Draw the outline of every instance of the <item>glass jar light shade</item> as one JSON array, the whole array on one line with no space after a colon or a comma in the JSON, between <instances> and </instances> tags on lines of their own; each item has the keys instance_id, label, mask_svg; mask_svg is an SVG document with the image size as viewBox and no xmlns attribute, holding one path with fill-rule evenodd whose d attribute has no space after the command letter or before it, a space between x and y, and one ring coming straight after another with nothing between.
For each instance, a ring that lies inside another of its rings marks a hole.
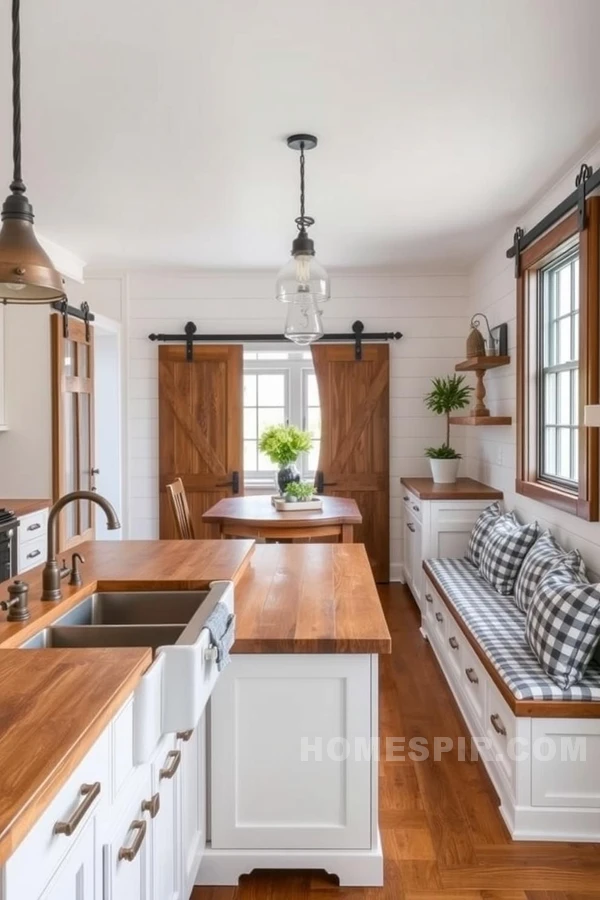
<instances>
[{"instance_id":1,"label":"glass jar light shade","mask_svg":"<svg viewBox=\"0 0 600 900\"><path fill-rule=\"evenodd\" d=\"M299 294L311 294L316 303L321 303L330 299L330 280L326 270L319 262L313 254L305 253L294 254L279 272L276 283L276 295L278 300L288 303L296 301Z\"/></svg>"},{"instance_id":2,"label":"glass jar light shade","mask_svg":"<svg viewBox=\"0 0 600 900\"><path fill-rule=\"evenodd\" d=\"M299 296L297 300L289 303L285 325L285 337L296 344L307 345L323 337L322 313L313 297L309 294Z\"/></svg>"}]
</instances>

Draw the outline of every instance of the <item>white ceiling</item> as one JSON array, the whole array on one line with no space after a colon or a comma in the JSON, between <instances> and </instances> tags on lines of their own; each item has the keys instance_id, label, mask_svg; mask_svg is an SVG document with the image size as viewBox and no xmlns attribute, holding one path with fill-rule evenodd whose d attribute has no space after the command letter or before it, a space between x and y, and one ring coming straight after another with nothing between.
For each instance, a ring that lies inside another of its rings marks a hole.
<instances>
[{"instance_id":1,"label":"white ceiling","mask_svg":"<svg viewBox=\"0 0 600 900\"><path fill-rule=\"evenodd\" d=\"M297 157L284 144L286 134L304 130L318 134L321 145L307 158L308 212L318 220L313 232L320 259L328 266L389 266L431 263L462 265L471 261L583 147L600 133L600 0L43 0L22 3L25 178L41 232L94 264L263 267L284 264L294 232L297 212ZM9 0L0 0L0 117L3 137L0 148L0 174L7 186L10 179L10 119Z\"/></svg>"}]
</instances>

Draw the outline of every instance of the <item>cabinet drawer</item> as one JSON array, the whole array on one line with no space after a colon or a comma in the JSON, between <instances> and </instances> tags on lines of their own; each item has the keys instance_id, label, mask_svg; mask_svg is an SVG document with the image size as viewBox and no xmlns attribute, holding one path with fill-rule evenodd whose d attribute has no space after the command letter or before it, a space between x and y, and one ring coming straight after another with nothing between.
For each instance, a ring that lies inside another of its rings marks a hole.
<instances>
[{"instance_id":1,"label":"cabinet drawer","mask_svg":"<svg viewBox=\"0 0 600 900\"><path fill-rule=\"evenodd\" d=\"M491 753L498 770L507 782L514 795L515 783L516 763L514 758L516 730L516 720L508 706L491 680L486 678L486 695L487 699L485 713L485 734L491 746Z\"/></svg>"},{"instance_id":2,"label":"cabinet drawer","mask_svg":"<svg viewBox=\"0 0 600 900\"><path fill-rule=\"evenodd\" d=\"M44 561L47 542L46 534L44 534L39 537L19 544L18 551L18 569L19 573L25 572L39 565Z\"/></svg>"},{"instance_id":3,"label":"cabinet drawer","mask_svg":"<svg viewBox=\"0 0 600 900\"><path fill-rule=\"evenodd\" d=\"M407 491L402 495L404 504L405 517L415 517L420 524L422 521L422 503L417 497L410 492Z\"/></svg>"},{"instance_id":4,"label":"cabinet drawer","mask_svg":"<svg viewBox=\"0 0 600 900\"><path fill-rule=\"evenodd\" d=\"M47 528L48 509L43 509L19 518L19 544L23 544L31 540L46 536Z\"/></svg>"},{"instance_id":5,"label":"cabinet drawer","mask_svg":"<svg viewBox=\"0 0 600 900\"><path fill-rule=\"evenodd\" d=\"M470 706L478 723L482 724L484 719L485 701L485 688L487 675L478 658L467 642L463 639L461 666L461 684L462 692Z\"/></svg>"},{"instance_id":6,"label":"cabinet drawer","mask_svg":"<svg viewBox=\"0 0 600 900\"><path fill-rule=\"evenodd\" d=\"M96 742L43 813L24 840L8 860L5 867L5 897L33 898L39 896L58 866L71 849L92 814L108 803L110 759L110 726ZM69 822L86 801L86 795L82 794L82 786L100 784L100 792L86 810L85 814L70 835L55 832L56 823ZM22 891L25 884L28 891Z\"/></svg>"}]
</instances>

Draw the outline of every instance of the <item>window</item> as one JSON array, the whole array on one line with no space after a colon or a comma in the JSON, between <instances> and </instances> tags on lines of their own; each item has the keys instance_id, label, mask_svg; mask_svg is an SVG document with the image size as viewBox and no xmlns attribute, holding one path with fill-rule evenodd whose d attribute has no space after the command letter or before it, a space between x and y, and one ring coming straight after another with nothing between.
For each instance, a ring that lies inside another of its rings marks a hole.
<instances>
[{"instance_id":1,"label":"window","mask_svg":"<svg viewBox=\"0 0 600 900\"><path fill-rule=\"evenodd\" d=\"M578 435L579 417L578 402L579 348L579 254L576 248L540 270L539 279L541 358L538 382L540 419L539 466L540 480L556 484L576 493L578 484Z\"/></svg>"},{"instance_id":2,"label":"window","mask_svg":"<svg viewBox=\"0 0 600 900\"><path fill-rule=\"evenodd\" d=\"M599 286L598 242L599 238L599 198L591 198L587 203L587 227L579 233L577 214L570 215L523 252L517 288L517 492L593 521L598 520L598 430L582 427L582 412L584 405L598 402L599 360L598 292Z\"/></svg>"},{"instance_id":3,"label":"window","mask_svg":"<svg viewBox=\"0 0 600 900\"><path fill-rule=\"evenodd\" d=\"M320 408L317 384L310 352L281 350L249 350L244 352L244 474L246 483L271 482L277 467L257 449L260 435L268 425L292 424L312 432L314 441L312 450L297 461L303 478L309 479L313 477L318 464L320 441Z\"/></svg>"}]
</instances>

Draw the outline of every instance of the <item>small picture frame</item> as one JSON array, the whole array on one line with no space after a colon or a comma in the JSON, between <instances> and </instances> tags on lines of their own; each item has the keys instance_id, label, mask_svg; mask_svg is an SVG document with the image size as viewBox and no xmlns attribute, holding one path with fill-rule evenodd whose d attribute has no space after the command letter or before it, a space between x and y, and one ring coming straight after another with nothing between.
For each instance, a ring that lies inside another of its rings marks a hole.
<instances>
[{"instance_id":1,"label":"small picture frame","mask_svg":"<svg viewBox=\"0 0 600 900\"><path fill-rule=\"evenodd\" d=\"M494 341L495 355L504 356L508 356L508 328L507 323L503 323L489 330Z\"/></svg>"}]
</instances>

